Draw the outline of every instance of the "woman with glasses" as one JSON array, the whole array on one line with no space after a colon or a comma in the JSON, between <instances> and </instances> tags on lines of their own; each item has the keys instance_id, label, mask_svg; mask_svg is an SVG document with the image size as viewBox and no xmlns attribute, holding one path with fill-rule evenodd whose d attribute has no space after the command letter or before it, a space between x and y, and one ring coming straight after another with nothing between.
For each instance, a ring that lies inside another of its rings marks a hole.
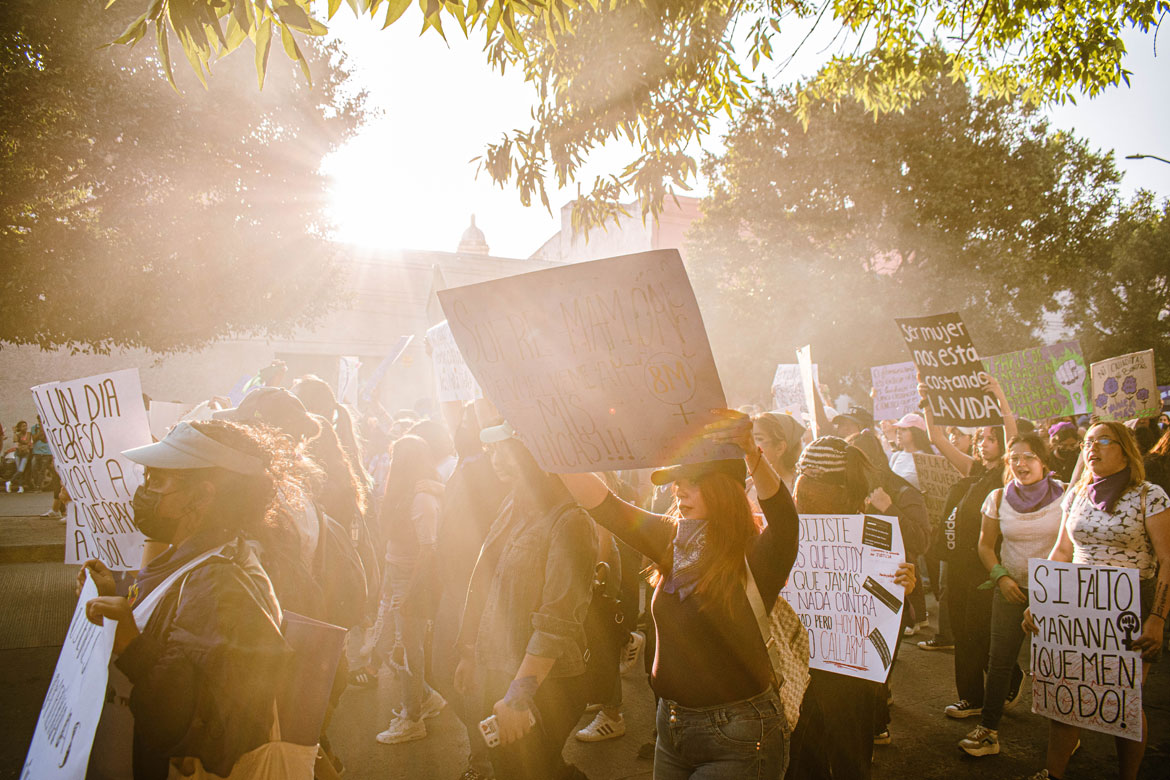
<instances>
[{"instance_id":1,"label":"woman with glasses","mask_svg":"<svg viewBox=\"0 0 1170 780\"><path fill-rule=\"evenodd\" d=\"M1009 443L1004 487L990 492L982 507L982 526L978 544L978 556L991 577L981 588L992 589L989 654L980 724L959 743L960 748L972 756L999 754L998 728L1012 685L1012 679L1024 634L1020 622L1028 602L1028 562L1030 558L1043 558L1051 550L1059 534L1062 514L1060 499L1067 487L1044 466L1048 453L1043 439L1033 432L1014 437Z\"/></svg>"},{"instance_id":2,"label":"woman with glasses","mask_svg":"<svg viewBox=\"0 0 1170 780\"><path fill-rule=\"evenodd\" d=\"M1146 481L1142 457L1133 434L1120 422L1100 422L1089 428L1083 443L1086 468L1074 487L1066 492L1062 504L1064 515L1060 534L1048 560L1135 569L1139 570L1142 619L1142 633L1131 646L1143 653L1143 684L1150 664L1161 656L1166 618L1170 610L1170 500L1163 488ZM1060 779L1079 740L1079 727L1050 719L1046 767L1032 778ZM1136 779L1148 738L1148 726L1143 712L1141 741L1115 737L1121 780ZM1024 613L1024 628L1034 634L1039 632L1028 611Z\"/></svg>"}]
</instances>

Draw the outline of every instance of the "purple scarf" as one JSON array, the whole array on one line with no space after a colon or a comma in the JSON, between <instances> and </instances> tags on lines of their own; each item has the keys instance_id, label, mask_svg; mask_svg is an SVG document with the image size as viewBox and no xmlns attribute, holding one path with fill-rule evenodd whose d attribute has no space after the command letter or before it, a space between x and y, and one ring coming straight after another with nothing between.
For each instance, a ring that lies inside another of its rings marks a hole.
<instances>
[{"instance_id":1,"label":"purple scarf","mask_svg":"<svg viewBox=\"0 0 1170 780\"><path fill-rule=\"evenodd\" d=\"M1109 476L1092 478L1088 484L1088 496L1091 504L1102 511L1108 512L1129 486L1131 475L1130 469L1127 465L1123 470Z\"/></svg>"},{"instance_id":2,"label":"purple scarf","mask_svg":"<svg viewBox=\"0 0 1170 780\"><path fill-rule=\"evenodd\" d=\"M1008 502L1015 511L1022 514L1038 511L1060 498L1064 492L1064 487L1050 472L1042 479L1030 485L1023 485L1013 478L1006 487L1004 495Z\"/></svg>"}]
</instances>

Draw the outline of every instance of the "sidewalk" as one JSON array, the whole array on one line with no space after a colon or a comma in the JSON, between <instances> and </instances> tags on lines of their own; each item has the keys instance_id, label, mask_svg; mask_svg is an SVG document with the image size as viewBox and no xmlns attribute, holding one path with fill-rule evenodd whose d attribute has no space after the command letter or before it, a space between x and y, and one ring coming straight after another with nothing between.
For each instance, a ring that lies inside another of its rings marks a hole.
<instances>
[{"instance_id":1,"label":"sidewalk","mask_svg":"<svg viewBox=\"0 0 1170 780\"><path fill-rule=\"evenodd\" d=\"M52 508L52 496L48 493L0 493L0 564L19 563L62 562L64 558L65 524L56 518L41 517L43 513Z\"/></svg>"},{"instance_id":2,"label":"sidewalk","mask_svg":"<svg viewBox=\"0 0 1170 780\"><path fill-rule=\"evenodd\" d=\"M14 779L18 777L75 603L74 592L76 567L63 564L65 527L58 519L41 517L51 506L52 499L49 493L8 494L0 492L0 687L4 692L4 706L0 708L0 780Z\"/></svg>"}]
</instances>

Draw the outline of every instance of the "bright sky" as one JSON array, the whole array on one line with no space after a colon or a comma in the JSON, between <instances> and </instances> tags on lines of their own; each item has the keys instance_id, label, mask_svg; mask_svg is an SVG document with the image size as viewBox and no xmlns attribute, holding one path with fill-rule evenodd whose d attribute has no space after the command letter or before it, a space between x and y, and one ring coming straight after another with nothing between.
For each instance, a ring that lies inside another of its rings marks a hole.
<instances>
[{"instance_id":1,"label":"bright sky","mask_svg":"<svg viewBox=\"0 0 1170 780\"><path fill-rule=\"evenodd\" d=\"M448 30L449 46L432 31L420 37L421 17L416 7L386 31L369 19L357 20L344 7L330 24L350 57L356 83L369 91L368 103L377 115L349 142L324 163L333 180L332 206L340 240L387 248L453 251L473 212L495 256L527 257L560 227L556 210L575 195L575 188L551 195L553 216L538 204L523 208L516 192L497 188L469 162L506 129L530 126L531 92L516 72L502 77L488 67L480 47L481 31L468 42L457 29ZM1170 159L1170 110L1166 84L1170 84L1170 52L1155 58L1151 36L1133 35L1126 64L1133 73L1130 88L1116 88L1095 99L1050 109L1053 125L1072 130L1098 148L1116 150L1125 195L1143 187L1170 198L1170 165L1156 160L1125 160L1126 154L1145 153ZM582 182L592 182L593 175L619 169L628 157L621 149L607 149L596 156ZM787 80L810 72L831 53L808 46L801 58L782 74ZM719 138L711 137L703 147L719 150ZM700 184L694 194L705 194Z\"/></svg>"}]
</instances>

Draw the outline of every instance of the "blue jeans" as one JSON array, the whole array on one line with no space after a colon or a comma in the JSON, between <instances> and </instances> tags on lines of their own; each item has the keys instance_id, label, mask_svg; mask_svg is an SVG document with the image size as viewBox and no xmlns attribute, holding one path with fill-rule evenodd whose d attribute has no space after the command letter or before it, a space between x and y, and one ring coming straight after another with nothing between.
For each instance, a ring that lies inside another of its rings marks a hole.
<instances>
[{"instance_id":1,"label":"blue jeans","mask_svg":"<svg viewBox=\"0 0 1170 780\"><path fill-rule=\"evenodd\" d=\"M1021 646L1025 637L1021 623L1027 603L1017 604L1007 601L998 588L993 591L990 627L991 637L981 724L987 728L996 730L1003 713L1005 701L1013 683L1018 684L1017 661Z\"/></svg>"},{"instance_id":2,"label":"blue jeans","mask_svg":"<svg viewBox=\"0 0 1170 780\"><path fill-rule=\"evenodd\" d=\"M654 763L654 780L747 780L751 778L778 780L783 776L788 762L789 729L777 692L769 690L743 701L703 708L687 708L667 700L659 700L657 715L657 739Z\"/></svg>"}]
</instances>

